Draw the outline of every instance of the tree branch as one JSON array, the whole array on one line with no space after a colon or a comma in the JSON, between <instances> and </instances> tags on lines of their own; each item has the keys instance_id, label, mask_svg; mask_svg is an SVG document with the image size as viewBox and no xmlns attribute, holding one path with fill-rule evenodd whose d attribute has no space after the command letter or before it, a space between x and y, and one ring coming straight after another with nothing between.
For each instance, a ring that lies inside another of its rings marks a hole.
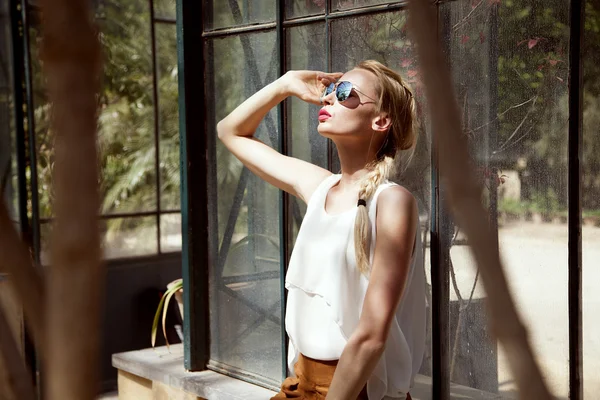
<instances>
[{"instance_id":1,"label":"tree branch","mask_svg":"<svg viewBox=\"0 0 600 400\"><path fill-rule=\"evenodd\" d=\"M0 336L3 340L0 340L0 395L2 399L29 400L35 400L36 398L31 378L24 363L24 361L19 352L17 343L6 319L4 313L3 307L0 303ZM1 370L4 366L4 371Z\"/></svg>"},{"instance_id":2,"label":"tree branch","mask_svg":"<svg viewBox=\"0 0 600 400\"><path fill-rule=\"evenodd\" d=\"M417 51L422 69L433 130L436 134L435 147L444 151L438 151L441 174L447 188L449 207L467 235L488 295L488 306L490 318L490 330L499 340L507 351L510 367L516 379L521 399L545 400L553 398L543 379L528 341L528 334L518 315L510 293L500 260L498 245L487 221L487 215L480 201L481 188L469 167L469 157L466 139L461 133L460 111L456 101L450 73L436 37L437 32L429 28L435 25L435 8L420 0L409 0L410 27L415 39Z\"/></svg>"},{"instance_id":3,"label":"tree branch","mask_svg":"<svg viewBox=\"0 0 600 400\"><path fill-rule=\"evenodd\" d=\"M50 400L93 400L98 392L99 354L102 333L101 328L100 309L104 292L104 275L100 259L100 236L97 216L100 204L97 185L98 180L96 139L98 106L101 72L101 49L88 0L41 0L43 45L41 55L48 85L48 97L53 107L52 126L55 136L55 161L53 180L55 187L55 221L51 246L51 266L48 271L47 285L46 320L47 349L44 366L46 376L45 397Z\"/></svg>"},{"instance_id":4,"label":"tree branch","mask_svg":"<svg viewBox=\"0 0 600 400\"><path fill-rule=\"evenodd\" d=\"M25 315L25 320L32 332L37 345L43 352L44 348L43 338L44 322L44 313L43 309L45 288L43 280L38 271L32 263L29 251L20 238L9 216L8 211L2 198L0 196L0 271L10 274L12 283L18 298L23 307Z\"/></svg>"}]
</instances>

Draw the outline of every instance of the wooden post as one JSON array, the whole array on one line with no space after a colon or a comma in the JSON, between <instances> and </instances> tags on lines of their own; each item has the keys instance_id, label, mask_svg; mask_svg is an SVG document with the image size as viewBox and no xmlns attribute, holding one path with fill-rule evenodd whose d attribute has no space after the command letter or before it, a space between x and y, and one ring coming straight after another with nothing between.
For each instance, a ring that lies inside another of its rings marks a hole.
<instances>
[{"instance_id":1,"label":"wooden post","mask_svg":"<svg viewBox=\"0 0 600 400\"><path fill-rule=\"evenodd\" d=\"M46 399L53 400L92 400L98 392L99 354L101 335L100 309L104 291L104 275L100 260L98 172L96 141L98 102L101 73L101 48L93 22L89 0L41 0L42 20L42 54L49 98L52 104L52 127L55 137L55 161L53 175L55 187L55 223L51 240L51 264L47 275L46 328L47 349L44 365Z\"/></svg>"},{"instance_id":2,"label":"wooden post","mask_svg":"<svg viewBox=\"0 0 600 400\"><path fill-rule=\"evenodd\" d=\"M481 276L487 293L491 332L497 337L507 351L510 367L517 381L521 399L547 400L552 397L543 379L529 343L526 329L520 320L510 294L499 256L499 252L495 237L488 224L488 215L481 203L480 194L482 190L475 179L468 163L468 147L464 136L461 131L460 112L456 102L450 73L446 67L443 54L437 40L435 9L428 1L418 0L409 0L410 28L414 36L422 70L433 129L438 139L436 145L439 156L440 172L443 181L446 185L449 205L457 221L467 235L474 255L481 272Z\"/></svg>"}]
</instances>

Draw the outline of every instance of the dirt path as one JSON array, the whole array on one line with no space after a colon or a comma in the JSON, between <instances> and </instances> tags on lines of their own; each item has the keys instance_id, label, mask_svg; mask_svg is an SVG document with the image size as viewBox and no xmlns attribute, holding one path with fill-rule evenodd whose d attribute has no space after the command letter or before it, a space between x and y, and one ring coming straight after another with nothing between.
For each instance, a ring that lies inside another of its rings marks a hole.
<instances>
[{"instance_id":1,"label":"dirt path","mask_svg":"<svg viewBox=\"0 0 600 400\"><path fill-rule=\"evenodd\" d=\"M566 398L568 391L568 325L567 224L539 224L528 222L517 222L500 228L499 236L501 252L512 291L523 319L528 325L532 342L543 370L555 395ZM583 226L583 260L584 378L585 397L593 398L600 392L600 377L597 373L600 369L600 288L600 228ZM470 292L475 274L473 260L466 246L455 246L450 253L455 266L458 285L463 295ZM514 387L503 352L499 348L499 380L501 389L510 391ZM480 283L475 292L475 298L485 295Z\"/></svg>"}]
</instances>

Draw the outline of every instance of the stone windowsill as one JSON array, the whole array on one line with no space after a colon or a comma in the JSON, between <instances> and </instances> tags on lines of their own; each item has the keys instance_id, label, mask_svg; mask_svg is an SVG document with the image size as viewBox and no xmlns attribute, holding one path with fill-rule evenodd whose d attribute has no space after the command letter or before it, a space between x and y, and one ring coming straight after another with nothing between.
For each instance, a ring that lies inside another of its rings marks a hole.
<instances>
[{"instance_id":1,"label":"stone windowsill","mask_svg":"<svg viewBox=\"0 0 600 400\"><path fill-rule=\"evenodd\" d=\"M165 347L160 347L114 354L112 358L112 365L117 369L148 380L158 382L208 400L249 400L268 399L276 393L272 391L213 371L190 372L185 370L183 366L183 345L179 344L170 346L170 351ZM451 399L471 400L490 400L503 399L504 397L497 394L491 394L474 389L456 385L451 385ZM429 400L431 396L431 378L419 374L411 394L414 400Z\"/></svg>"}]
</instances>

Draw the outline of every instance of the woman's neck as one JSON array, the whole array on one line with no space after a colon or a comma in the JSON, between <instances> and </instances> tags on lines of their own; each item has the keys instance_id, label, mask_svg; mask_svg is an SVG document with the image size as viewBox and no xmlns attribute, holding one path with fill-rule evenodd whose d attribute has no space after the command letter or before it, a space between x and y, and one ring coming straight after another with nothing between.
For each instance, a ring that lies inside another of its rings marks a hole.
<instances>
[{"instance_id":1,"label":"woman's neck","mask_svg":"<svg viewBox=\"0 0 600 400\"><path fill-rule=\"evenodd\" d=\"M372 151L365 155L364 146L357 146L336 144L340 161L341 171L342 176L339 185L342 187L347 187L354 186L369 172L368 165L376 159L376 154Z\"/></svg>"}]
</instances>

